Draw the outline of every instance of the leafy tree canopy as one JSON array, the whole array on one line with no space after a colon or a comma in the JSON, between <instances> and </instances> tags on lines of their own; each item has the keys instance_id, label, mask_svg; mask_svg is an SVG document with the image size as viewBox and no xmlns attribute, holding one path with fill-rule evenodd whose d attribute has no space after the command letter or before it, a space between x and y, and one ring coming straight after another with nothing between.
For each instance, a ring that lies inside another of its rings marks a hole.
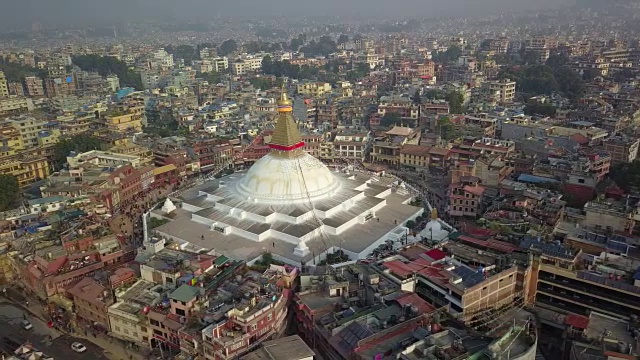
<instances>
[{"instance_id":1,"label":"leafy tree canopy","mask_svg":"<svg viewBox=\"0 0 640 360\"><path fill-rule=\"evenodd\" d=\"M308 57L313 56L326 56L330 54L335 52L337 48L336 42L332 40L331 36L322 36L317 42L314 40L310 41L307 45L303 46L300 50L302 52Z\"/></svg>"},{"instance_id":2,"label":"leafy tree canopy","mask_svg":"<svg viewBox=\"0 0 640 360\"><path fill-rule=\"evenodd\" d=\"M237 51L238 50L238 46L235 40L230 39L225 41L224 41L218 50L218 54L222 56L226 56Z\"/></svg>"},{"instance_id":3,"label":"leafy tree canopy","mask_svg":"<svg viewBox=\"0 0 640 360\"><path fill-rule=\"evenodd\" d=\"M524 109L525 114L530 115L537 115L548 116L550 117L555 115L557 110L555 106L548 104L527 104Z\"/></svg>"},{"instance_id":4,"label":"leafy tree canopy","mask_svg":"<svg viewBox=\"0 0 640 360\"><path fill-rule=\"evenodd\" d=\"M122 61L114 57L91 54L89 55L81 55L72 57L72 62L83 70L88 71L93 71L98 72L101 76L105 76L113 74L117 75L122 86L127 87L132 87L138 90L143 90L142 83L140 74L128 68L128 66Z\"/></svg>"},{"instance_id":5,"label":"leafy tree canopy","mask_svg":"<svg viewBox=\"0 0 640 360\"><path fill-rule=\"evenodd\" d=\"M433 60L440 63L447 63L455 61L462 55L462 51L459 47L455 46L450 46L447 50L443 52L439 52L434 55L433 56Z\"/></svg>"},{"instance_id":6,"label":"leafy tree canopy","mask_svg":"<svg viewBox=\"0 0 640 360\"><path fill-rule=\"evenodd\" d=\"M211 71L213 72L203 73L197 72L196 75L197 78L201 78L205 80L210 84L217 84L221 82L222 80L222 76L219 72Z\"/></svg>"},{"instance_id":7,"label":"leafy tree canopy","mask_svg":"<svg viewBox=\"0 0 640 360\"><path fill-rule=\"evenodd\" d=\"M464 98L463 94L457 91L451 91L445 95L445 99L449 105L450 112L456 114L460 114L464 112Z\"/></svg>"},{"instance_id":8,"label":"leafy tree canopy","mask_svg":"<svg viewBox=\"0 0 640 360\"><path fill-rule=\"evenodd\" d=\"M180 45L176 47L168 45L164 47L165 51L169 53L174 55L174 57L179 58L184 60L186 66L190 66L195 59L199 58L199 53L196 52L196 48L192 46L188 45Z\"/></svg>"},{"instance_id":9,"label":"leafy tree canopy","mask_svg":"<svg viewBox=\"0 0 640 360\"><path fill-rule=\"evenodd\" d=\"M94 137L80 134L60 141L54 146L54 156L53 154L54 166L57 169L61 169L67 161L67 157L72 152L80 153L92 150L99 150L103 148L104 144L98 139Z\"/></svg>"},{"instance_id":10,"label":"leafy tree canopy","mask_svg":"<svg viewBox=\"0 0 640 360\"><path fill-rule=\"evenodd\" d=\"M622 189L626 192L636 191L640 190L640 160L636 160L631 163L621 163L616 165L611 168L609 175L612 180Z\"/></svg>"},{"instance_id":11,"label":"leafy tree canopy","mask_svg":"<svg viewBox=\"0 0 640 360\"><path fill-rule=\"evenodd\" d=\"M584 81L579 74L566 65L562 65L554 68L547 65L530 65L526 66L516 66L504 69L499 74L499 78L509 78L516 81L517 92L535 95L544 94L550 94L553 92L559 92L571 100L574 101L580 98L584 93L586 89Z\"/></svg>"},{"instance_id":12,"label":"leafy tree canopy","mask_svg":"<svg viewBox=\"0 0 640 360\"><path fill-rule=\"evenodd\" d=\"M12 82L22 82L25 77L32 76L36 76L40 78L44 78L48 75L46 70L34 68L28 66L24 66L17 63L8 62L4 60L4 58L0 57L0 71L4 72L7 81Z\"/></svg>"},{"instance_id":13,"label":"leafy tree canopy","mask_svg":"<svg viewBox=\"0 0 640 360\"><path fill-rule=\"evenodd\" d=\"M387 127L393 126L396 125L401 122L401 118L399 114L398 113L390 112L386 112L381 119L381 125Z\"/></svg>"},{"instance_id":14,"label":"leafy tree canopy","mask_svg":"<svg viewBox=\"0 0 640 360\"><path fill-rule=\"evenodd\" d=\"M6 174L2 174L0 177L0 211L4 211L12 209L19 205L20 196L20 192L18 180L15 176Z\"/></svg>"}]
</instances>

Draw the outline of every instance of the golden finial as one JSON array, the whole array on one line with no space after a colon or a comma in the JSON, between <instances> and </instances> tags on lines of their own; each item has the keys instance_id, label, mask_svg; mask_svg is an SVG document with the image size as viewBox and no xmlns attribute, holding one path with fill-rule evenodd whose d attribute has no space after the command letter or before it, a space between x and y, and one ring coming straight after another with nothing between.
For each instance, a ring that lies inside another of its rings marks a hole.
<instances>
[{"instance_id":1,"label":"golden finial","mask_svg":"<svg viewBox=\"0 0 640 360\"><path fill-rule=\"evenodd\" d=\"M283 83L280 99L277 102L278 119L269 146L273 149L278 151L280 155L295 156L299 154L304 144L292 115L293 108L292 105L292 101L288 98L286 89Z\"/></svg>"},{"instance_id":2,"label":"golden finial","mask_svg":"<svg viewBox=\"0 0 640 360\"><path fill-rule=\"evenodd\" d=\"M283 83L281 91L281 96L278 102L277 101L278 108L278 112L291 112L292 110L292 101L288 98L287 91L286 91L284 83Z\"/></svg>"},{"instance_id":3,"label":"golden finial","mask_svg":"<svg viewBox=\"0 0 640 360\"><path fill-rule=\"evenodd\" d=\"M282 88L280 91L280 100L278 100L278 107L283 106L287 106L287 105L291 106L292 104L291 100L289 100L289 96L287 94L287 90L284 85L284 83L282 83Z\"/></svg>"},{"instance_id":4,"label":"golden finial","mask_svg":"<svg viewBox=\"0 0 640 360\"><path fill-rule=\"evenodd\" d=\"M431 215L431 220L436 221L434 220L438 220L438 212L436 208L434 208L436 207L432 208Z\"/></svg>"}]
</instances>

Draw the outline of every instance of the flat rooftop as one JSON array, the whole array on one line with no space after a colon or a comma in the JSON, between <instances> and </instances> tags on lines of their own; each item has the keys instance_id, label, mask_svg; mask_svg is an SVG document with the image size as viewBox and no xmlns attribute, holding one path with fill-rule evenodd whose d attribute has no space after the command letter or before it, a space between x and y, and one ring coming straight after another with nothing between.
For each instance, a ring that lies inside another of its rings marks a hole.
<instances>
[{"instance_id":1,"label":"flat rooftop","mask_svg":"<svg viewBox=\"0 0 640 360\"><path fill-rule=\"evenodd\" d=\"M297 335L294 335L274 340L263 342L261 347L255 351L240 358L242 360L299 360L313 357L316 355L306 343Z\"/></svg>"}]
</instances>

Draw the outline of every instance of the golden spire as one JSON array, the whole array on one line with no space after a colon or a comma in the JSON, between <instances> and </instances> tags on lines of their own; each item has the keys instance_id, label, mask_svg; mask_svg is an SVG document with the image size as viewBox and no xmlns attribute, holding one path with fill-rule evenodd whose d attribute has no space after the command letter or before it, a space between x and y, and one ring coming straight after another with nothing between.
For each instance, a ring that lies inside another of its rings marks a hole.
<instances>
[{"instance_id":1,"label":"golden spire","mask_svg":"<svg viewBox=\"0 0 640 360\"><path fill-rule=\"evenodd\" d=\"M434 221L438 220L438 212L436 208L434 207L433 206L431 213L431 220Z\"/></svg>"},{"instance_id":2,"label":"golden spire","mask_svg":"<svg viewBox=\"0 0 640 360\"><path fill-rule=\"evenodd\" d=\"M282 93L280 98L277 103L278 119L269 146L274 150L285 153L291 153L304 146L304 144L292 115L292 102L288 97L283 85Z\"/></svg>"}]
</instances>

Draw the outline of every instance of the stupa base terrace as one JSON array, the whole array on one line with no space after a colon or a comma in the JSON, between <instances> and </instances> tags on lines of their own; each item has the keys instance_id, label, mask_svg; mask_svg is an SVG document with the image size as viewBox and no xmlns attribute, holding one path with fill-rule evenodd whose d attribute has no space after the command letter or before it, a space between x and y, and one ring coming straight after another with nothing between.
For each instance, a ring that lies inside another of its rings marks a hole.
<instances>
[{"instance_id":1,"label":"stupa base terrace","mask_svg":"<svg viewBox=\"0 0 640 360\"><path fill-rule=\"evenodd\" d=\"M333 172L337 184L329 195L321 199L293 201L253 201L244 194L240 183L246 174L239 172L219 179L213 180L184 192L177 203L177 207L169 212L158 209L151 212L152 217L169 219L169 222L150 231L152 234L174 240L182 247L197 251L201 249L212 250L232 258L250 262L268 251L276 259L293 265L318 263L328 254L341 249L353 260L366 258L374 249L388 240L397 241L407 234L406 222L422 214L422 208L409 205L412 196L384 185L364 173L348 174Z\"/></svg>"}]
</instances>

